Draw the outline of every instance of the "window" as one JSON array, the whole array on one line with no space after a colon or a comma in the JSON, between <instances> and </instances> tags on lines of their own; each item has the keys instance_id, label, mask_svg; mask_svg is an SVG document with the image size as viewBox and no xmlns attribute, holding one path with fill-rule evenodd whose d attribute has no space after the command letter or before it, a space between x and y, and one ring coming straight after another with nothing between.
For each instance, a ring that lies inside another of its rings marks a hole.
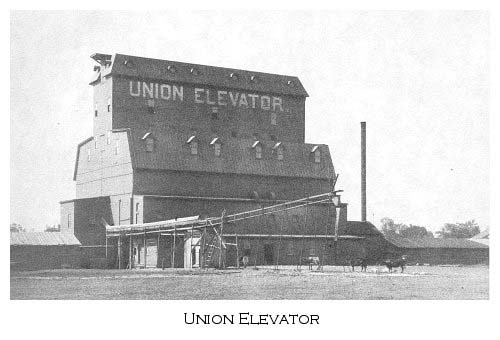
<instances>
[{"instance_id":1,"label":"window","mask_svg":"<svg viewBox=\"0 0 500 340\"><path fill-rule=\"evenodd\" d=\"M255 150L255 155L256 159L261 159L262 157L262 146L260 141L256 140L252 145L251 147Z\"/></svg>"},{"instance_id":2,"label":"window","mask_svg":"<svg viewBox=\"0 0 500 340\"><path fill-rule=\"evenodd\" d=\"M262 147L259 145L258 144L255 148L256 156L257 159L261 159L262 157Z\"/></svg>"},{"instance_id":3,"label":"window","mask_svg":"<svg viewBox=\"0 0 500 340\"><path fill-rule=\"evenodd\" d=\"M320 163L321 161L321 149L320 151L318 144L311 149L311 153L313 153L314 157L314 162L316 163Z\"/></svg>"},{"instance_id":4,"label":"window","mask_svg":"<svg viewBox=\"0 0 500 340\"><path fill-rule=\"evenodd\" d=\"M94 141L94 148L97 149L98 148L97 137Z\"/></svg>"},{"instance_id":5,"label":"window","mask_svg":"<svg viewBox=\"0 0 500 340\"><path fill-rule=\"evenodd\" d=\"M107 145L110 145L111 139L111 131L108 131L107 134Z\"/></svg>"},{"instance_id":6,"label":"window","mask_svg":"<svg viewBox=\"0 0 500 340\"><path fill-rule=\"evenodd\" d=\"M117 155L118 155L119 151L119 142L117 139L115 142L114 154Z\"/></svg>"},{"instance_id":7,"label":"window","mask_svg":"<svg viewBox=\"0 0 500 340\"><path fill-rule=\"evenodd\" d=\"M284 158L284 153L283 146L281 142L277 142L273 147L273 151L274 151L278 160L283 160Z\"/></svg>"},{"instance_id":8,"label":"window","mask_svg":"<svg viewBox=\"0 0 500 340\"><path fill-rule=\"evenodd\" d=\"M95 117L98 117L98 111L97 102L94 106L94 111Z\"/></svg>"},{"instance_id":9,"label":"window","mask_svg":"<svg viewBox=\"0 0 500 340\"><path fill-rule=\"evenodd\" d=\"M154 138L150 137L145 140L146 146L146 151L149 152L153 152L155 147L155 143Z\"/></svg>"},{"instance_id":10,"label":"window","mask_svg":"<svg viewBox=\"0 0 500 340\"><path fill-rule=\"evenodd\" d=\"M221 153L221 142L219 138L217 137L215 137L210 143L210 145L214 147L214 153L216 157L220 157Z\"/></svg>"},{"instance_id":11,"label":"window","mask_svg":"<svg viewBox=\"0 0 500 340\"><path fill-rule=\"evenodd\" d=\"M198 155L198 144L197 139L195 135L193 135L189 137L186 143L189 144L190 150L190 154L193 155Z\"/></svg>"},{"instance_id":12,"label":"window","mask_svg":"<svg viewBox=\"0 0 500 340\"><path fill-rule=\"evenodd\" d=\"M271 112L271 125L277 125L277 114L275 112Z\"/></svg>"},{"instance_id":13,"label":"window","mask_svg":"<svg viewBox=\"0 0 500 340\"><path fill-rule=\"evenodd\" d=\"M278 147L277 150L277 159L279 160L283 160L283 149L282 147Z\"/></svg>"},{"instance_id":14,"label":"window","mask_svg":"<svg viewBox=\"0 0 500 340\"><path fill-rule=\"evenodd\" d=\"M155 147L155 139L151 132L147 132L141 139L143 141L144 141L147 153L148 152L153 152Z\"/></svg>"},{"instance_id":15,"label":"window","mask_svg":"<svg viewBox=\"0 0 500 340\"><path fill-rule=\"evenodd\" d=\"M231 137L236 138L237 136L237 135L236 131L232 130L234 131L231 131Z\"/></svg>"},{"instance_id":16,"label":"window","mask_svg":"<svg viewBox=\"0 0 500 340\"><path fill-rule=\"evenodd\" d=\"M218 118L218 111L216 110L212 110L211 117L212 120L217 120Z\"/></svg>"},{"instance_id":17,"label":"window","mask_svg":"<svg viewBox=\"0 0 500 340\"><path fill-rule=\"evenodd\" d=\"M155 103L153 99L148 99L147 102L148 113L150 114L154 114L156 113L155 108Z\"/></svg>"},{"instance_id":18,"label":"window","mask_svg":"<svg viewBox=\"0 0 500 340\"><path fill-rule=\"evenodd\" d=\"M107 112L111 112L111 98L108 98L107 111Z\"/></svg>"},{"instance_id":19,"label":"window","mask_svg":"<svg viewBox=\"0 0 500 340\"><path fill-rule=\"evenodd\" d=\"M277 139L275 135L271 134L270 137L270 138L272 141L276 141Z\"/></svg>"},{"instance_id":20,"label":"window","mask_svg":"<svg viewBox=\"0 0 500 340\"><path fill-rule=\"evenodd\" d=\"M319 149L317 149L314 154L314 159L315 163L320 163L321 161L321 153Z\"/></svg>"},{"instance_id":21,"label":"window","mask_svg":"<svg viewBox=\"0 0 500 340\"><path fill-rule=\"evenodd\" d=\"M72 216L70 212L67 216L67 225L68 229L71 229L71 220Z\"/></svg>"},{"instance_id":22,"label":"window","mask_svg":"<svg viewBox=\"0 0 500 340\"><path fill-rule=\"evenodd\" d=\"M91 159L91 148L88 148L87 160L90 161Z\"/></svg>"},{"instance_id":23,"label":"window","mask_svg":"<svg viewBox=\"0 0 500 340\"><path fill-rule=\"evenodd\" d=\"M196 141L192 141L190 144L190 149L191 155L197 155L198 153L198 142Z\"/></svg>"}]
</instances>

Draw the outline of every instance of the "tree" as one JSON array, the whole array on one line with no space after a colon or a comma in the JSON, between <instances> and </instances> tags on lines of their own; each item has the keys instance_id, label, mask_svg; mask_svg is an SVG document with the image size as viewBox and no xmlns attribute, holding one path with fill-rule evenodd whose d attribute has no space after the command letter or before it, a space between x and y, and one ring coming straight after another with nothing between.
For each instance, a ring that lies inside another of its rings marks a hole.
<instances>
[{"instance_id":1,"label":"tree","mask_svg":"<svg viewBox=\"0 0 500 340\"><path fill-rule=\"evenodd\" d=\"M380 222L381 222L382 225L381 228L382 233L386 235L389 234L395 234L396 232L396 226L393 220L387 217L383 217Z\"/></svg>"},{"instance_id":2,"label":"tree","mask_svg":"<svg viewBox=\"0 0 500 340\"><path fill-rule=\"evenodd\" d=\"M480 233L480 229L478 225L475 220L471 220L464 223L446 223L441 230L437 232L441 238L470 238Z\"/></svg>"},{"instance_id":3,"label":"tree","mask_svg":"<svg viewBox=\"0 0 500 340\"><path fill-rule=\"evenodd\" d=\"M391 219L387 217L381 218L381 230L384 235L395 236L399 236L409 238L415 238L434 237L433 233L429 231L424 227L414 225L410 224L409 226L405 224L401 223L396 223Z\"/></svg>"},{"instance_id":4,"label":"tree","mask_svg":"<svg viewBox=\"0 0 500 340\"><path fill-rule=\"evenodd\" d=\"M424 227L410 224L410 226L406 226L399 231L399 234L404 237L409 238L429 238L427 237L433 238L433 232L429 231Z\"/></svg>"},{"instance_id":5,"label":"tree","mask_svg":"<svg viewBox=\"0 0 500 340\"><path fill-rule=\"evenodd\" d=\"M25 228L23 227L19 224L15 223L11 223L10 226L10 232L26 232Z\"/></svg>"}]
</instances>

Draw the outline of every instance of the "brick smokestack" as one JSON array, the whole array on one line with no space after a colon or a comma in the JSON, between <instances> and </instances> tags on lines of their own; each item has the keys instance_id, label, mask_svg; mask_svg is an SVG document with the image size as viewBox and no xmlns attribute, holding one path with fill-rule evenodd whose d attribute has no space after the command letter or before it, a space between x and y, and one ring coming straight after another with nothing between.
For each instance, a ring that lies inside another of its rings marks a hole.
<instances>
[{"instance_id":1,"label":"brick smokestack","mask_svg":"<svg viewBox=\"0 0 500 340\"><path fill-rule=\"evenodd\" d=\"M366 122L361 122L361 221L366 221Z\"/></svg>"}]
</instances>

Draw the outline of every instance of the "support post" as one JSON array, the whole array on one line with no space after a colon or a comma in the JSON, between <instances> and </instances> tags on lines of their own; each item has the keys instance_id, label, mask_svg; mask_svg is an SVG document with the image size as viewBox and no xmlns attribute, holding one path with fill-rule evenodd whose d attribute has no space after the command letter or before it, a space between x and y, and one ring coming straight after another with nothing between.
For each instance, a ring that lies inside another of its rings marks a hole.
<instances>
[{"instance_id":1,"label":"support post","mask_svg":"<svg viewBox=\"0 0 500 340\"><path fill-rule=\"evenodd\" d=\"M222 269L222 260L223 242L222 238L223 236L223 229L224 225L225 209L224 209L222 213L221 220L220 232L219 239L220 239L219 246L220 246L219 249L219 269Z\"/></svg>"},{"instance_id":2,"label":"support post","mask_svg":"<svg viewBox=\"0 0 500 340\"><path fill-rule=\"evenodd\" d=\"M191 228L190 246L190 263L191 261L190 265L190 269L194 268L193 267L193 261L194 263L193 254L193 225Z\"/></svg>"},{"instance_id":3,"label":"support post","mask_svg":"<svg viewBox=\"0 0 500 340\"><path fill-rule=\"evenodd\" d=\"M235 238L236 248L236 255L237 259L236 264L237 262L237 266L238 270L240 268L239 257L239 252L238 239L238 235L237 233Z\"/></svg>"},{"instance_id":4,"label":"support post","mask_svg":"<svg viewBox=\"0 0 500 340\"><path fill-rule=\"evenodd\" d=\"M117 251L117 255L118 269L121 269L121 237L121 233L118 237Z\"/></svg>"},{"instance_id":5,"label":"support post","mask_svg":"<svg viewBox=\"0 0 500 340\"><path fill-rule=\"evenodd\" d=\"M172 249L172 268L175 268L175 256L176 240L176 227L174 224L173 244Z\"/></svg>"},{"instance_id":6,"label":"support post","mask_svg":"<svg viewBox=\"0 0 500 340\"><path fill-rule=\"evenodd\" d=\"M338 237L339 221L340 213L341 209L340 206L336 206L335 209L336 213L335 220L335 224L334 243L334 264L337 265L337 249Z\"/></svg>"},{"instance_id":7,"label":"support post","mask_svg":"<svg viewBox=\"0 0 500 340\"><path fill-rule=\"evenodd\" d=\"M201 244L200 249L200 268L203 269L205 268L205 251L206 233L206 226L203 230L203 232L200 241Z\"/></svg>"},{"instance_id":8,"label":"support post","mask_svg":"<svg viewBox=\"0 0 500 340\"><path fill-rule=\"evenodd\" d=\"M133 248L132 245L132 235L130 235L129 238L129 263L128 265L129 269L132 269L133 254L132 253Z\"/></svg>"},{"instance_id":9,"label":"support post","mask_svg":"<svg viewBox=\"0 0 500 340\"><path fill-rule=\"evenodd\" d=\"M146 235L146 231L144 227L144 269L146 269L147 265L147 252Z\"/></svg>"},{"instance_id":10,"label":"support post","mask_svg":"<svg viewBox=\"0 0 500 340\"><path fill-rule=\"evenodd\" d=\"M159 265L160 258L163 258L160 255L160 242L161 232L158 233L157 246L157 263L156 267L160 266Z\"/></svg>"}]
</instances>

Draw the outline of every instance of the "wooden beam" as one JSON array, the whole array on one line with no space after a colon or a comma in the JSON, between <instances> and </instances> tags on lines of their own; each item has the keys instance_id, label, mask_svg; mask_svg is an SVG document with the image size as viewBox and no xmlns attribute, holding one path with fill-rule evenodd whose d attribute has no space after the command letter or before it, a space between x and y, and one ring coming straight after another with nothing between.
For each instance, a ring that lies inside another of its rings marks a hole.
<instances>
[{"instance_id":1,"label":"wooden beam","mask_svg":"<svg viewBox=\"0 0 500 340\"><path fill-rule=\"evenodd\" d=\"M174 226L173 242L172 251L172 268L175 268L175 256L176 240L176 226Z\"/></svg>"},{"instance_id":2,"label":"wooden beam","mask_svg":"<svg viewBox=\"0 0 500 340\"><path fill-rule=\"evenodd\" d=\"M239 260L239 256L238 241L238 234L236 234L236 249L237 265L238 270L240 267Z\"/></svg>"},{"instance_id":3,"label":"wooden beam","mask_svg":"<svg viewBox=\"0 0 500 340\"><path fill-rule=\"evenodd\" d=\"M118 259L117 258L118 265L118 269L121 269L121 236L119 236L118 239L117 255Z\"/></svg>"},{"instance_id":4,"label":"wooden beam","mask_svg":"<svg viewBox=\"0 0 500 340\"><path fill-rule=\"evenodd\" d=\"M128 266L130 270L131 269L133 268L132 264L133 258L132 250L133 250L132 244L133 240L132 242L132 236L129 236L129 262Z\"/></svg>"}]
</instances>

